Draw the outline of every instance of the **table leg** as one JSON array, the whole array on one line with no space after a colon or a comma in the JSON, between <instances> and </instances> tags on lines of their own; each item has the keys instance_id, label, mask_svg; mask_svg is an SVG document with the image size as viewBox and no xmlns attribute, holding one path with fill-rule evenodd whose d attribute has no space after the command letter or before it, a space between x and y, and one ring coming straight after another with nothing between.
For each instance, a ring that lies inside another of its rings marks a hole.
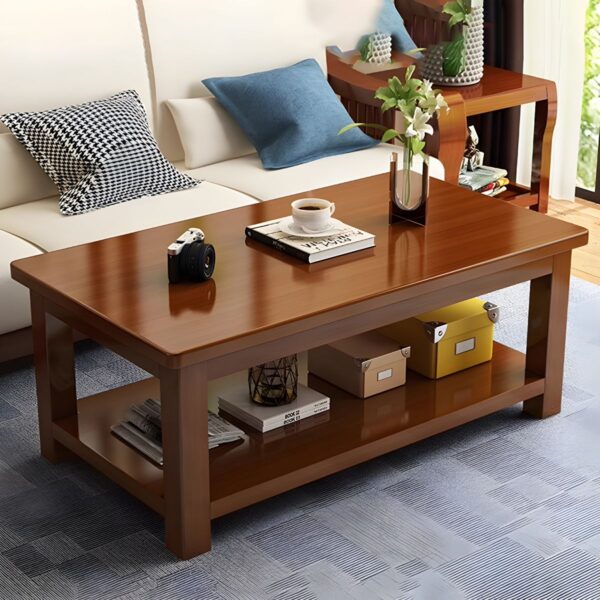
<instances>
[{"instance_id":1,"label":"table leg","mask_svg":"<svg viewBox=\"0 0 600 600\"><path fill-rule=\"evenodd\" d=\"M571 252L567 252L554 257L552 273L543 277L531 281L527 343L526 365L529 372L545 377L544 395L524 402L524 412L538 418L543 418L557 414L561 409L566 329L570 276Z\"/></svg>"},{"instance_id":2,"label":"table leg","mask_svg":"<svg viewBox=\"0 0 600 600\"><path fill-rule=\"evenodd\" d=\"M73 454L54 439L53 432L53 421L77 414L77 399L75 379L73 336L72 329L64 323L47 313L43 299L31 291L31 300L33 343L36 377L41 453L45 458L54 463L72 458Z\"/></svg>"},{"instance_id":3,"label":"table leg","mask_svg":"<svg viewBox=\"0 0 600 600\"><path fill-rule=\"evenodd\" d=\"M535 106L535 116L531 184L531 192L538 195L538 205L534 209L540 212L547 213L549 196L549 182L551 163L552 139L556 121L557 109L557 97L555 84L549 84L547 90L547 99L537 102Z\"/></svg>"},{"instance_id":4,"label":"table leg","mask_svg":"<svg viewBox=\"0 0 600 600\"><path fill-rule=\"evenodd\" d=\"M177 369L163 369L160 375L160 385L162 412L164 466L165 534L167 547L180 558L189 559L211 549L208 432L207 418L208 400L206 369L203 364Z\"/></svg>"}]
</instances>

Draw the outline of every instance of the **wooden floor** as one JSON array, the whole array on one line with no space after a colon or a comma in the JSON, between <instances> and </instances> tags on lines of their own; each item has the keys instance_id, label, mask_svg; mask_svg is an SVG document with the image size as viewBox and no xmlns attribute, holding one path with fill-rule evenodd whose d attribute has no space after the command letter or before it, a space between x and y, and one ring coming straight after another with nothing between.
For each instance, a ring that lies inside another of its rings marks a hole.
<instances>
[{"instance_id":1,"label":"wooden floor","mask_svg":"<svg viewBox=\"0 0 600 600\"><path fill-rule=\"evenodd\" d=\"M573 275L600 285L600 204L578 199L574 202L557 200L550 200L549 215L587 228L590 233L589 243L586 247L574 250L573 254L572 271Z\"/></svg>"}]
</instances>

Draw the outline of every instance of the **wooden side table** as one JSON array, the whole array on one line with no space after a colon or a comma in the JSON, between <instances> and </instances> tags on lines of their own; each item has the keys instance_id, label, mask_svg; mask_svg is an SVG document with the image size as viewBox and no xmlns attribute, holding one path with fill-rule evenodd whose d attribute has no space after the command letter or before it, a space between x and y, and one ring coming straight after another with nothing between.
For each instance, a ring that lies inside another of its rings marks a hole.
<instances>
[{"instance_id":1,"label":"wooden side table","mask_svg":"<svg viewBox=\"0 0 600 600\"><path fill-rule=\"evenodd\" d=\"M486 65L482 81L475 86L459 87L439 87L450 100L451 112L440 117L433 150L427 150L439 158L446 168L446 181L457 183L460 165L464 151L468 117L531 103L536 103L531 185L531 189L511 182L507 191L496 197L511 203L546 213L548 206L549 181L552 139L556 119L557 103L556 87L554 82ZM391 125L374 109L380 102L367 102L367 93L381 86L393 75L402 76L404 69L415 61L405 55L395 53L393 59L403 67L366 75L359 73L335 54L328 52L328 66L330 82L343 99L350 98L351 102L344 103L354 120L361 120L366 111L371 121ZM462 99L462 107L457 101L457 93Z\"/></svg>"},{"instance_id":2,"label":"wooden side table","mask_svg":"<svg viewBox=\"0 0 600 600\"><path fill-rule=\"evenodd\" d=\"M453 88L440 88L445 92L459 92L464 99L466 116L468 117L531 103L535 103L535 119L531 182L531 189L512 182L508 185L508 190L497 197L521 206L529 207L540 212L546 213L548 209L549 183L551 160L552 138L556 121L557 107L557 95L555 83L551 81L485 65L483 80L476 86Z\"/></svg>"}]
</instances>

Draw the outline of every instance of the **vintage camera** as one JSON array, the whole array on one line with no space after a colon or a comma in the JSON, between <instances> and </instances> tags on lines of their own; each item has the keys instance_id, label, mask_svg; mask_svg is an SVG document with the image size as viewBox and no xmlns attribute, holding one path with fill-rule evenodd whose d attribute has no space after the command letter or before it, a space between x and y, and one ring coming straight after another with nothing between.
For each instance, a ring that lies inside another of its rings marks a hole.
<instances>
[{"instance_id":1,"label":"vintage camera","mask_svg":"<svg viewBox=\"0 0 600 600\"><path fill-rule=\"evenodd\" d=\"M199 228L191 228L186 231L173 243L168 246L168 277L170 283L177 283L183 281L205 281L211 278L215 268L216 256L214 246L204 243L204 233Z\"/></svg>"}]
</instances>

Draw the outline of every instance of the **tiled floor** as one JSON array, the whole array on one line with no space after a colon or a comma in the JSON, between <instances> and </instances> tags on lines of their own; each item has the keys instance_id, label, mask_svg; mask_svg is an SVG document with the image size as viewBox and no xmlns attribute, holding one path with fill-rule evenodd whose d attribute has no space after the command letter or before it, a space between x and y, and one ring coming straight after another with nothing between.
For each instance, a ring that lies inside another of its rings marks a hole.
<instances>
[{"instance_id":1,"label":"tiled floor","mask_svg":"<svg viewBox=\"0 0 600 600\"><path fill-rule=\"evenodd\" d=\"M574 279L569 330L564 409L561 415L541 422L521 417L518 406L221 519L213 524L213 552L189 561L178 561L163 548L161 519L80 462L53 466L38 457L33 370L28 366L0 375L0 599L135 598L230 600L394 600L398 599L445 600L567 600L600 599L600 303L600 288ZM85 342L77 354L79 390L82 396L143 377L144 373L101 347ZM500 340L516 347L523 347L527 286L521 286L492 295L504 312L496 333Z\"/></svg>"}]
</instances>

